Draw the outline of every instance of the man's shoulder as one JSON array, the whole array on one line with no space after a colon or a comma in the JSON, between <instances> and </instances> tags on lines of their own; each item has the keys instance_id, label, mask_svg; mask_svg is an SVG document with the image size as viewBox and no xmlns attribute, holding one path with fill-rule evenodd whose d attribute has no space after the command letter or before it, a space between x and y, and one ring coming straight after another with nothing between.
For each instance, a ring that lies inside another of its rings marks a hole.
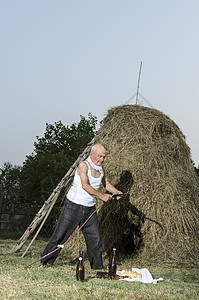
<instances>
[{"instance_id":1,"label":"man's shoulder","mask_svg":"<svg viewBox=\"0 0 199 300\"><path fill-rule=\"evenodd\" d=\"M88 166L86 161L82 161L79 165L80 166Z\"/></svg>"},{"instance_id":2,"label":"man's shoulder","mask_svg":"<svg viewBox=\"0 0 199 300\"><path fill-rule=\"evenodd\" d=\"M87 171L88 170L88 166L86 162L84 161L82 161L79 165L78 170Z\"/></svg>"}]
</instances>

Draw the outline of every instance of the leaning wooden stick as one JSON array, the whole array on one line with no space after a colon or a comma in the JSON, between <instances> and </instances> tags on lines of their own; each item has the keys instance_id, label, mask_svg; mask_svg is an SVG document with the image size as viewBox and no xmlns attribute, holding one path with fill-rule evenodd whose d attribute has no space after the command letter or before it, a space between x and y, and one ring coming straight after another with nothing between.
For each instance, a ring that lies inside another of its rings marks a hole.
<instances>
[{"instance_id":1,"label":"leaning wooden stick","mask_svg":"<svg viewBox=\"0 0 199 300\"><path fill-rule=\"evenodd\" d=\"M27 268L37 262L44 258L45 258L50 255L57 251L61 248L62 248L76 235L89 220L102 206L105 203L103 203L87 218L86 220L79 228L79 229L72 234L63 245L59 245L56 249L42 257L31 263L25 266L24 268Z\"/></svg>"},{"instance_id":2,"label":"leaning wooden stick","mask_svg":"<svg viewBox=\"0 0 199 300\"><path fill-rule=\"evenodd\" d=\"M105 204L103 203L97 208L96 209L96 210L91 213L91 214L86 220L79 228L79 229L72 234L63 245L58 245L56 249L55 249L51 252L47 254L42 257L41 257L33 262L25 266L24 268L27 268L32 265L44 258L45 258L50 255L57 251L61 248L65 248L64 247L68 242L73 239L76 234L77 236L77 234L82 228L96 212ZM124 196L124 194L113 194L112 197L113 199L117 199L118 195L120 197Z\"/></svg>"}]
</instances>

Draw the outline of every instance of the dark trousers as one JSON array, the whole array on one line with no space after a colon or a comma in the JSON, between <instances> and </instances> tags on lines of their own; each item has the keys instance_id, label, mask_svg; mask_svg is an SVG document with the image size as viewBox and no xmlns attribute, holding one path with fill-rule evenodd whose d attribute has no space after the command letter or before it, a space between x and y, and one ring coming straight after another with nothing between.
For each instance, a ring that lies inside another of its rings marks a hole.
<instances>
[{"instance_id":1,"label":"dark trousers","mask_svg":"<svg viewBox=\"0 0 199 300\"><path fill-rule=\"evenodd\" d=\"M69 237L73 233L77 226L81 226L86 220L95 210L95 206L89 207L84 206L76 204L66 199L63 206L59 219L53 234L42 255L42 257L56 249L57 245L64 244ZM102 256L101 243L99 232L98 223L97 213L94 214L89 220L82 228L82 231L86 242L89 261L92 269L99 269L103 268ZM45 258L41 259L41 263L46 264L46 263L53 264L62 248Z\"/></svg>"}]
</instances>

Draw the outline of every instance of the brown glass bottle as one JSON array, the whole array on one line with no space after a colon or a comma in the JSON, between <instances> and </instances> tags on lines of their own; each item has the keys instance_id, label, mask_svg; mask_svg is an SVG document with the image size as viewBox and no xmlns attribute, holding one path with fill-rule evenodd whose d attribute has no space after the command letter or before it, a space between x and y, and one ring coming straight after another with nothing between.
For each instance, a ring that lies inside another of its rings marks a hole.
<instances>
[{"instance_id":1,"label":"brown glass bottle","mask_svg":"<svg viewBox=\"0 0 199 300\"><path fill-rule=\"evenodd\" d=\"M117 268L116 259L116 248L113 248L112 259L109 265L109 273L112 275L116 275Z\"/></svg>"},{"instance_id":2,"label":"brown glass bottle","mask_svg":"<svg viewBox=\"0 0 199 300\"><path fill-rule=\"evenodd\" d=\"M80 251L79 254L79 258L76 270L76 279L82 281L85 279L85 271L84 264L83 251Z\"/></svg>"}]
</instances>

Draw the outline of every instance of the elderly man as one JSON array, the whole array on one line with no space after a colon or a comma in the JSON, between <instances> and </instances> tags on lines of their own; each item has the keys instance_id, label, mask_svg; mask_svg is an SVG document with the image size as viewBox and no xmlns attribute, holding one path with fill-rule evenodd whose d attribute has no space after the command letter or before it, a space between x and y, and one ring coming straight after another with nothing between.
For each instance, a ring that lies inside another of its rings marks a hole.
<instances>
[{"instance_id":1,"label":"elderly man","mask_svg":"<svg viewBox=\"0 0 199 300\"><path fill-rule=\"evenodd\" d=\"M90 155L86 161L80 163L75 173L74 180L72 185L67 195L55 230L50 240L43 253L42 257L56 249L58 244L64 244L65 242L77 227L82 225L95 210L95 196L105 202L109 201L113 197L109 194L99 192L99 187L102 182L107 191L114 194L120 194L122 193L118 190L107 180L104 169L102 165L104 161L106 153L105 148L100 144L96 144L92 147ZM87 247L88 257L92 269L102 269L103 267L100 235L99 234L97 213L94 213L92 217L88 221L82 228ZM45 267L48 263L52 265L57 257L61 249L60 249L43 259L41 261L40 267Z\"/></svg>"}]
</instances>

